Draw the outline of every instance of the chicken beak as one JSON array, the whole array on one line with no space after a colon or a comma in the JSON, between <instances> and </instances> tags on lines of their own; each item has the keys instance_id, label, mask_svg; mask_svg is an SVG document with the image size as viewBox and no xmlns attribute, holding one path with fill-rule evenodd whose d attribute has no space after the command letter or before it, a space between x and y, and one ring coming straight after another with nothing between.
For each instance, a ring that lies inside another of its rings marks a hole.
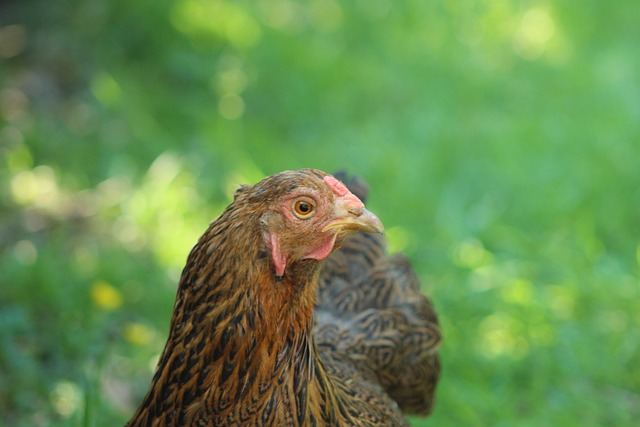
<instances>
[{"instance_id":1,"label":"chicken beak","mask_svg":"<svg viewBox=\"0 0 640 427\"><path fill-rule=\"evenodd\" d=\"M354 232L359 231L375 233L384 233L384 227L382 223L375 214L362 207L356 210L352 209L347 211L347 214L334 220L322 229L322 232L326 232L335 229L340 232Z\"/></svg>"},{"instance_id":2,"label":"chicken beak","mask_svg":"<svg viewBox=\"0 0 640 427\"><path fill-rule=\"evenodd\" d=\"M335 229L336 233L345 232L354 232L358 231L379 233L383 233L384 228L381 222L376 215L365 209L363 202L356 196L341 182L330 175L324 177L325 183L337 197L334 202L333 219L322 230L323 233Z\"/></svg>"}]
</instances>

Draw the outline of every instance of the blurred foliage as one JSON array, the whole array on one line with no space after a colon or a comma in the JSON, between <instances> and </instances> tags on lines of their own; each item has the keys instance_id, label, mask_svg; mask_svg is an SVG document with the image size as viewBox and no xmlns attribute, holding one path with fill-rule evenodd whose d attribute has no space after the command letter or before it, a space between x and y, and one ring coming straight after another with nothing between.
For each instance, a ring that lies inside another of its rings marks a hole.
<instances>
[{"instance_id":1,"label":"blurred foliage","mask_svg":"<svg viewBox=\"0 0 640 427\"><path fill-rule=\"evenodd\" d=\"M640 168L638 163L640 143L640 3L622 0L613 5L596 0L445 0L439 1L337 0L185 0L145 2L94 0L14 1L0 3L0 423L7 426L124 424L146 390L156 358L164 345L178 276L188 250L238 186L283 169L315 167L330 171L345 168L364 177L373 189L370 206L386 223L393 249L408 252L439 310L446 340L442 352L444 371L433 418L412 420L416 426L571 426L634 425L640 414Z\"/></svg>"}]
</instances>

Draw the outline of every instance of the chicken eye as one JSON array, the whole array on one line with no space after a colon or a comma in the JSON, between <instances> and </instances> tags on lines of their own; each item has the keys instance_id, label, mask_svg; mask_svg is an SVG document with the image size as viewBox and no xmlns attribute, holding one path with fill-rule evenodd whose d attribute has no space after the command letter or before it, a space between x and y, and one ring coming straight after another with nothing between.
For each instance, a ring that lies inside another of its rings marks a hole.
<instances>
[{"instance_id":1,"label":"chicken eye","mask_svg":"<svg viewBox=\"0 0 640 427\"><path fill-rule=\"evenodd\" d=\"M309 201L305 200L297 200L294 204L293 209L295 214L298 218L305 219L311 217L315 212L315 207L313 203Z\"/></svg>"}]
</instances>

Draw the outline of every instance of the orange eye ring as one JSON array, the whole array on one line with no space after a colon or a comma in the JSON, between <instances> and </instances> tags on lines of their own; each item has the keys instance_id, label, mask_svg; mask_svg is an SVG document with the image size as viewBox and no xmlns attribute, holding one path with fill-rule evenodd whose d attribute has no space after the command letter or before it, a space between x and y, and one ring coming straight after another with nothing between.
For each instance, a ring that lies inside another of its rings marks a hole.
<instances>
[{"instance_id":1,"label":"orange eye ring","mask_svg":"<svg viewBox=\"0 0 640 427\"><path fill-rule=\"evenodd\" d=\"M315 214L315 205L312 201L305 199L299 199L294 202L293 207L293 211L296 216L301 219L307 219L311 217Z\"/></svg>"}]
</instances>

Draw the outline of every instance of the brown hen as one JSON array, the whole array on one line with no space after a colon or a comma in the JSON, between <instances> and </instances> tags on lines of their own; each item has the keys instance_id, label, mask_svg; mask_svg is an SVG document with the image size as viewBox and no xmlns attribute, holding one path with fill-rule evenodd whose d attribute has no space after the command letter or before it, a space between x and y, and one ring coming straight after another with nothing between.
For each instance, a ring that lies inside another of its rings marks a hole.
<instances>
[{"instance_id":1,"label":"brown hen","mask_svg":"<svg viewBox=\"0 0 640 427\"><path fill-rule=\"evenodd\" d=\"M368 193L363 182L349 183L353 193L334 177L317 170L306 169L275 174L254 185L239 188L231 205L213 222L190 253L181 278L172 317L169 337L147 394L128 426L408 426L402 411L425 414L431 411L439 370L438 349L441 337L432 303L420 292L418 279L405 257L386 255L382 223L361 203Z\"/></svg>"}]
</instances>

